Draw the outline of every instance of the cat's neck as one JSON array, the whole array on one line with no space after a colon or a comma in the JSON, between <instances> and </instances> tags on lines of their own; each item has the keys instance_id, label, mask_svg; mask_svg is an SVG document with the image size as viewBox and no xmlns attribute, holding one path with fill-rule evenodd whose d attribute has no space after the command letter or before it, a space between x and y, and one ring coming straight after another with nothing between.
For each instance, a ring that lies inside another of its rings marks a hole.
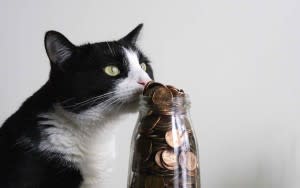
<instances>
[{"instance_id":1,"label":"cat's neck","mask_svg":"<svg viewBox=\"0 0 300 188\"><path fill-rule=\"evenodd\" d=\"M42 124L49 124L53 126L47 129L45 134L49 136L42 142L40 149L55 152L62 153L65 159L75 164L76 167L80 169L84 180L83 184L87 187L93 187L93 185L101 185L110 184L110 174L114 171L114 167L116 154L116 147L115 132L122 124L122 112L117 112L105 114L102 110L96 107L95 108L81 114L75 114L64 110L58 105L54 107L54 111L49 113L41 114L42 117L47 120L39 122Z\"/></svg>"},{"instance_id":2,"label":"cat's neck","mask_svg":"<svg viewBox=\"0 0 300 188\"><path fill-rule=\"evenodd\" d=\"M95 106L90 109L80 113L75 113L64 110L59 104L55 104L52 110L46 113L43 113L38 116L44 119L38 123L52 126L46 129L49 134L48 139L45 140L45 144L50 150L55 149L60 150L58 151L64 153L68 156L72 156L68 159L77 163L80 163L85 156L78 156L81 155L85 155L85 150L95 143L97 141L96 137L107 137L101 142L104 143L110 140L110 136L114 134L114 132L118 127L118 122L122 117L125 113L122 111L113 111L107 112L107 109L102 109L101 106ZM65 145L66 143L75 150L64 149L64 147L55 147ZM76 156L75 159L71 157ZM56 137L54 138L49 138L50 137ZM55 143L50 143L53 141Z\"/></svg>"}]
</instances>

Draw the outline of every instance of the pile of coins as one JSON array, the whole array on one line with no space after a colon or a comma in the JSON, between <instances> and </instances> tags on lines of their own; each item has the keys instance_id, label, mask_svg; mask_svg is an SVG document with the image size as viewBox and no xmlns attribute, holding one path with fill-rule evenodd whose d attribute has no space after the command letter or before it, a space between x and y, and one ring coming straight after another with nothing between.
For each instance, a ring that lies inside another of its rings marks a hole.
<instances>
[{"instance_id":1,"label":"pile of coins","mask_svg":"<svg viewBox=\"0 0 300 188\"><path fill-rule=\"evenodd\" d=\"M198 160L197 153L197 146L189 120L185 109L183 100L177 102L173 99L184 99L185 95L184 91L168 85L164 85L156 82L150 82L145 87L143 94L146 99L146 111L141 115L139 120L136 134L134 135L132 165L131 170L132 175L129 184L129 188L200 188L200 181Z\"/></svg>"}]
</instances>

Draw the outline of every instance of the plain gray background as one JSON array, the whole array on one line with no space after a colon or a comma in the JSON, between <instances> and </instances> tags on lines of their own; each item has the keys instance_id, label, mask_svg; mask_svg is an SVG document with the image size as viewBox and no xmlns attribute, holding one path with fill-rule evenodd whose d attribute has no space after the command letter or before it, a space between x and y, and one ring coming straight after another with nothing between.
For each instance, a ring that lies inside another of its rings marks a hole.
<instances>
[{"instance_id":1,"label":"plain gray background","mask_svg":"<svg viewBox=\"0 0 300 188\"><path fill-rule=\"evenodd\" d=\"M37 1L30 0L18 1L6 1L0 0L0 104L0 121L2 122L19 107L21 103L47 80L49 65L43 45L43 38L46 31L52 29L60 31L76 44L90 41L93 42L120 38L141 22L145 23L139 44L152 61L157 81L172 84L185 90L190 94L192 103L191 114L199 143L202 188L300 188L300 73L299 51L300 47L300 5L299 0L244 0L156 1L99 1L65 1L61 0ZM117 135L118 151L116 164L119 168L116 177L116 187L126 187L129 144L132 130L138 116L130 115Z\"/></svg>"}]
</instances>

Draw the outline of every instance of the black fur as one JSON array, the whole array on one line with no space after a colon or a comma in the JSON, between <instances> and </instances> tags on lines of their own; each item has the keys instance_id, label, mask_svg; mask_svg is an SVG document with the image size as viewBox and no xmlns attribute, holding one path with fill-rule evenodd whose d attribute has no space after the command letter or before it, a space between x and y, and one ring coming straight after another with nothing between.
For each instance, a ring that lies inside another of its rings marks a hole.
<instances>
[{"instance_id":1,"label":"black fur","mask_svg":"<svg viewBox=\"0 0 300 188\"><path fill-rule=\"evenodd\" d=\"M138 51L140 62L145 62L147 65L147 73L153 78L152 70L148 60L136 46L135 44L142 25L140 25L122 39L115 41L87 44L80 46L76 46L71 43L61 34L55 31L48 31L45 36L45 45L48 56L50 60L51 68L49 79L45 85L23 103L19 110L6 120L0 130L0 188L78 188L83 180L79 170L75 166L69 162L65 161L59 153L41 152L38 147L42 139L42 130L51 125L38 125L39 119L38 114L50 111L55 103L61 103L65 109L77 113L90 107L91 104L74 107L74 104L110 91L117 80L127 76L127 71L128 67L123 54L122 47L131 48ZM119 67L121 71L120 75L116 77L110 77L103 73L103 68L108 65L115 65Z\"/></svg>"}]
</instances>

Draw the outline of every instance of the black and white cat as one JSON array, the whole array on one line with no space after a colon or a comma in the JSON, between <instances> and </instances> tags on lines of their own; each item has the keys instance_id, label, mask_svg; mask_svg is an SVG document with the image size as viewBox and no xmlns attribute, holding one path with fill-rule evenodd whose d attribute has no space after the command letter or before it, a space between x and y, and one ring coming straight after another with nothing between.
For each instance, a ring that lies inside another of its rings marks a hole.
<instances>
[{"instance_id":1,"label":"black and white cat","mask_svg":"<svg viewBox=\"0 0 300 188\"><path fill-rule=\"evenodd\" d=\"M136 41L142 27L142 23L120 40L75 46L61 34L55 31L48 31L45 36L45 48L50 61L51 69L48 81L32 96L25 101L18 111L6 120L0 130L0 188L98 188L107 187L106 182L110 177L110 168L113 162L111 158L111 146L113 131L119 125L118 118L122 115L137 110L139 96L147 82L153 79L153 72L148 60L136 46Z\"/></svg>"}]
</instances>

